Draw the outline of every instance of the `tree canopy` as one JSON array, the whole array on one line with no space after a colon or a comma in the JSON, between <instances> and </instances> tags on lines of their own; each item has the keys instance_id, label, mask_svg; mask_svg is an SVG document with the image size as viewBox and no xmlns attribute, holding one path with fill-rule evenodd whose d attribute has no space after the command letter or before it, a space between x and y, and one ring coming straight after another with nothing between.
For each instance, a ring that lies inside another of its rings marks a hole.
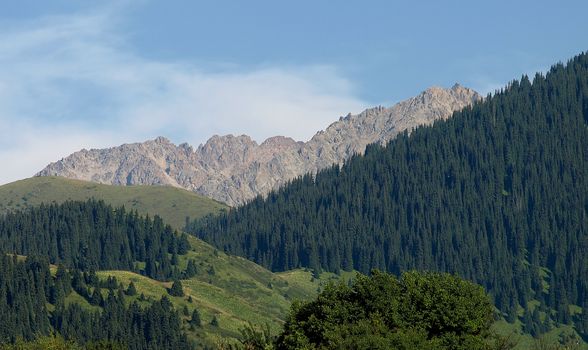
<instances>
[{"instance_id":1,"label":"tree canopy","mask_svg":"<svg viewBox=\"0 0 588 350\"><path fill-rule=\"evenodd\" d=\"M182 273L172 266L172 258L178 254L185 254L190 247L186 236L178 234L169 225L165 225L160 217L143 217L134 212L127 212L124 207L114 208L101 201L89 200L85 202L70 201L60 204L41 205L21 211L17 211L0 217L0 251L24 255L37 255L45 257L53 264L63 264L68 267L86 270L114 269L135 270L136 261L145 262L145 268L140 272L152 278L163 280L178 276Z\"/></svg>"},{"instance_id":2,"label":"tree canopy","mask_svg":"<svg viewBox=\"0 0 588 350\"><path fill-rule=\"evenodd\" d=\"M312 301L293 305L291 313L277 342L277 349L459 349L484 349L488 346L490 333L489 328L493 320L493 307L488 296L480 286L448 274L408 272L403 274L399 279L390 274L374 271L371 276L358 276L351 286L344 284L330 285Z\"/></svg>"}]
</instances>

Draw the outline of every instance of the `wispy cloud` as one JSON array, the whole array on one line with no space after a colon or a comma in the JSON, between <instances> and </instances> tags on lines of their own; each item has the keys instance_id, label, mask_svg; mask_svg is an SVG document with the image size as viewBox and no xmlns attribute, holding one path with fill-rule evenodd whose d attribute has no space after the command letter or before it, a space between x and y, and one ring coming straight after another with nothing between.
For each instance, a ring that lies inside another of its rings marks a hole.
<instances>
[{"instance_id":1,"label":"wispy cloud","mask_svg":"<svg viewBox=\"0 0 588 350\"><path fill-rule=\"evenodd\" d=\"M0 160L3 167L0 176L0 184L30 176L47 164L81 148L103 147L142 140L160 135L169 136L173 141L199 144L213 134L245 133L260 141L269 136L280 134L302 140L307 139L342 114L360 111L366 104L354 96L353 85L332 66L285 67L267 66L251 70L232 70L228 72L211 72L195 64L149 60L132 51L124 36L116 31L118 22L125 19L116 16L112 8L103 8L90 13L41 18L9 26L0 32Z\"/></svg>"}]
</instances>

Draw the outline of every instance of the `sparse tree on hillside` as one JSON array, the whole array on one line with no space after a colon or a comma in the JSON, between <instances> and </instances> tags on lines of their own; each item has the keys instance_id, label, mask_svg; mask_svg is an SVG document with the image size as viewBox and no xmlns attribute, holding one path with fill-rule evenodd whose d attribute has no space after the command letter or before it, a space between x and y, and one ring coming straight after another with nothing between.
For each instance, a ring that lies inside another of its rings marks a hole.
<instances>
[{"instance_id":1,"label":"sparse tree on hillside","mask_svg":"<svg viewBox=\"0 0 588 350\"><path fill-rule=\"evenodd\" d=\"M125 293L129 296L133 296L137 294L137 291L135 286L133 282L134 281L131 281Z\"/></svg>"},{"instance_id":2,"label":"sparse tree on hillside","mask_svg":"<svg viewBox=\"0 0 588 350\"><path fill-rule=\"evenodd\" d=\"M180 280L174 280L174 281L171 287L168 291L168 293L172 296L180 297L184 296L184 293L182 284Z\"/></svg>"}]
</instances>

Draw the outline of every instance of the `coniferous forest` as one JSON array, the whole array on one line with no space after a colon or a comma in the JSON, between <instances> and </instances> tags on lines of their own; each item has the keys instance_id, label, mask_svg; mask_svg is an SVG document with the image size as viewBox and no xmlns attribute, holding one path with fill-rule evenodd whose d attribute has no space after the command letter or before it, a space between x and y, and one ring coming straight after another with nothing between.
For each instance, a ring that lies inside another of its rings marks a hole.
<instances>
[{"instance_id":1,"label":"coniferous forest","mask_svg":"<svg viewBox=\"0 0 588 350\"><path fill-rule=\"evenodd\" d=\"M193 348L181 327L180 317L165 296L160 300L141 305L135 302L125 305L124 295L130 293L131 286L124 286L113 278L103 281L97 277L96 270L117 269L140 272L151 278L165 280L185 276L186 271L180 271L173 263L173 256L185 254L190 247L186 235L178 235L158 217L141 217L135 212L126 212L123 207L115 209L101 201L90 200L86 202L69 202L59 205L46 205L8 214L0 218L0 306L0 343L10 343L20 340L32 340L55 333L81 344L97 344L106 348L114 344L129 349L188 349ZM89 310L76 303L65 303L66 299L73 291L97 309ZM50 271L50 264L59 264L54 275ZM143 270L136 267L139 262L145 263Z\"/></svg>"},{"instance_id":2,"label":"coniferous forest","mask_svg":"<svg viewBox=\"0 0 588 350\"><path fill-rule=\"evenodd\" d=\"M581 54L565 64L557 64L545 75L537 74L532 80L525 76L471 107L455 113L450 119L397 136L385 146L369 145L364 156L355 156L341 167L337 166L295 180L264 198L259 197L244 206L233 209L222 215L193 222L188 229L199 237L225 251L251 259L276 272L300 267L331 271L355 269L365 273L376 267L396 274L412 269L451 272L484 286L493 297L495 304L509 321L515 321L519 304L526 310L526 326L529 331L545 330L550 322L557 324L583 323L570 314L569 304L586 306L588 298L588 267L586 256L588 249L588 54ZM538 300L541 310L547 313L547 321L535 320L526 307L530 300Z\"/></svg>"},{"instance_id":3,"label":"coniferous forest","mask_svg":"<svg viewBox=\"0 0 588 350\"><path fill-rule=\"evenodd\" d=\"M77 270L68 272L61 264L55 276L52 276L47 259L30 257L23 261L19 261L16 256L2 255L0 259L0 343L12 343L19 339L31 340L57 332L67 338L86 344L98 341L124 345L126 349L190 349L191 345L182 331L179 316L165 297L147 307L141 307L136 303L126 306L123 299L123 286L111 279L107 285L103 285L94 275ZM100 306L102 311L91 311L74 304L66 305L65 297L74 291L83 296L93 305ZM51 305L55 308L51 314L46 305ZM107 291L107 295L103 297L102 288Z\"/></svg>"},{"instance_id":4,"label":"coniferous forest","mask_svg":"<svg viewBox=\"0 0 588 350\"><path fill-rule=\"evenodd\" d=\"M69 267L85 270L106 270L110 269L137 270L136 262L145 262L145 268L141 272L149 277L160 280L165 280L181 275L173 266L169 254L185 254L190 247L185 235L178 235L156 215L153 219L140 216L135 212L128 212L122 207L115 210L110 206L101 201L90 200L86 202L68 202L61 204L43 205L20 212L10 213L0 219L0 251L28 256L32 254L47 257L52 264L63 264Z\"/></svg>"}]
</instances>

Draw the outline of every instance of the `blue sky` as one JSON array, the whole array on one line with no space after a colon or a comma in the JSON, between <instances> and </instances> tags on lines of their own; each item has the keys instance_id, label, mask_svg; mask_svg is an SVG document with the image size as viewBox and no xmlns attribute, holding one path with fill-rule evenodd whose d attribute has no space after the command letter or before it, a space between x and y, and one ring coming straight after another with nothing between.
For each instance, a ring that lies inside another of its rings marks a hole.
<instances>
[{"instance_id":1,"label":"blue sky","mask_svg":"<svg viewBox=\"0 0 588 350\"><path fill-rule=\"evenodd\" d=\"M583 1L304 1L83 1L63 0L41 1L3 1L0 21L0 163L13 165L0 174L0 184L30 176L47 164L82 148L104 147L140 141L162 135L177 143L188 142L196 146L214 134L248 134L258 141L279 133L302 141L348 112L356 113L369 106L389 105L414 95L432 85L449 87L457 82L486 94L525 73L531 74L588 49L587 2Z\"/></svg>"}]
</instances>

